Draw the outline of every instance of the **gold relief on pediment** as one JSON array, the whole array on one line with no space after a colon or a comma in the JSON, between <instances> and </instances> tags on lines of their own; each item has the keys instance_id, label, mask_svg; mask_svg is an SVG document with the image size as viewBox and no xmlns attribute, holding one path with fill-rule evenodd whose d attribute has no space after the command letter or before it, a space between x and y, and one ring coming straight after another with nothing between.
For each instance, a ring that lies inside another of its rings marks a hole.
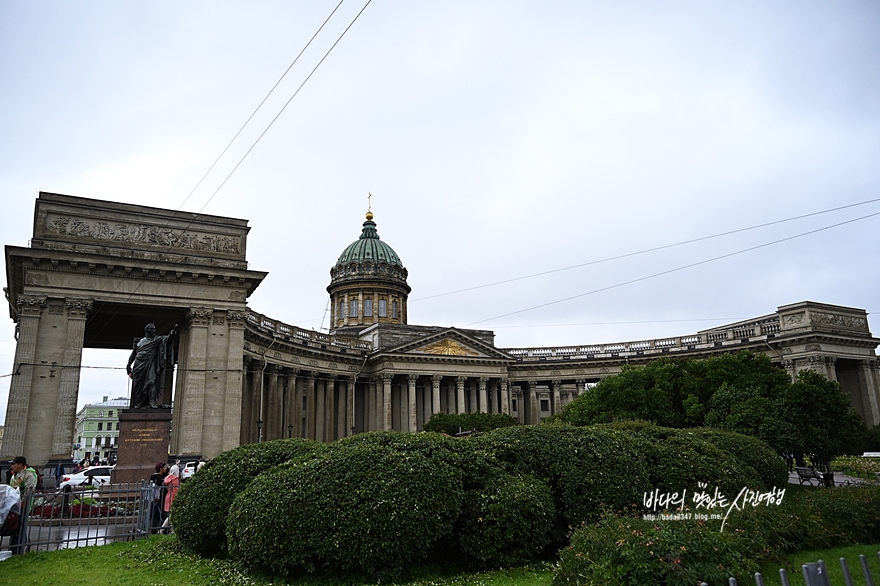
<instances>
[{"instance_id":1,"label":"gold relief on pediment","mask_svg":"<svg viewBox=\"0 0 880 586\"><path fill-rule=\"evenodd\" d=\"M419 349L419 350L429 354L453 356L479 356L479 354L468 349L454 340L447 338L434 343Z\"/></svg>"}]
</instances>

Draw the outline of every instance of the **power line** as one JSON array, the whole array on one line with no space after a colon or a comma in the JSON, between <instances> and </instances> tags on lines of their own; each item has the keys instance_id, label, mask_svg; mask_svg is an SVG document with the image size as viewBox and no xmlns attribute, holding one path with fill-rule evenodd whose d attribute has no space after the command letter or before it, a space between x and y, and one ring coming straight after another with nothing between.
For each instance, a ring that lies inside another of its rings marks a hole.
<instances>
[{"instance_id":1,"label":"power line","mask_svg":"<svg viewBox=\"0 0 880 586\"><path fill-rule=\"evenodd\" d=\"M324 55L273 119L229 173L220 185L209 198L199 212L201 212L212 200L260 141L304 86L324 61L362 14L373 0L368 0L367 2Z\"/></svg>"},{"instance_id":2,"label":"power line","mask_svg":"<svg viewBox=\"0 0 880 586\"><path fill-rule=\"evenodd\" d=\"M511 328L527 328L568 327L611 325L655 324L674 323L707 322L729 321L731 322L740 321L748 318L734 317L721 317L717 318L700 318L686 319L664 320L613 321L611 322L595 322L564 324L537 324L505 325L495 326L496 329Z\"/></svg>"},{"instance_id":3,"label":"power line","mask_svg":"<svg viewBox=\"0 0 880 586\"><path fill-rule=\"evenodd\" d=\"M195 192L245 128L250 122L285 77L317 36L345 0L340 1L309 40L277 81L252 113L198 182L190 193L181 204L178 209L181 209Z\"/></svg>"},{"instance_id":4,"label":"power line","mask_svg":"<svg viewBox=\"0 0 880 586\"><path fill-rule=\"evenodd\" d=\"M880 211L863 216L784 238L747 248L737 251L645 276L561 299L477 321L464 325L466 327L526 312L602 292L622 287L631 284L647 280L687 269L773 245L810 235L880 215Z\"/></svg>"},{"instance_id":5,"label":"power line","mask_svg":"<svg viewBox=\"0 0 880 586\"><path fill-rule=\"evenodd\" d=\"M197 213L193 214L192 218L185 228L183 229L182 233L186 233L199 216L209 204L220 190L226 183L232 175L243 162L245 159L255 147L262 138L268 131L283 112L286 108L296 96L324 61L330 53L336 46L341 40L369 5L372 0L368 0L367 2L345 29L340 35L330 48L324 55L318 63L311 71L309 74L293 94L284 105L278 113L264 130L239 161L226 177L217 189L213 193ZM146 279L142 278L135 289L130 293L126 299L122 304L125 305L139 290L144 283ZM92 340L94 340L112 320L112 319L121 309L121 305L113 315L110 320L101 327L101 329L93 335ZM303 51L306 49L311 42L311 39L304 48ZM158 262L154 264L153 269L159 266ZM171 250L172 245L170 243L167 250ZM321 29L326 24L326 20L321 26ZM335 12L339 5L332 11ZM319 33L316 32L312 39ZM98 314L96 310L93 314L94 315ZM186 199L190 199L188 195ZM331 13L331 18L334 13ZM224 153L227 151L224 149ZM297 55L297 60L299 57ZM294 63L297 61L295 59ZM249 117L248 121L251 119ZM246 121L245 125L248 123ZM222 157L222 152L220 156ZM104 304L102 301L102 306ZM250 116L253 117L253 114ZM329 20L329 16L327 20ZM235 140L235 138L232 139Z\"/></svg>"},{"instance_id":6,"label":"power line","mask_svg":"<svg viewBox=\"0 0 880 586\"><path fill-rule=\"evenodd\" d=\"M880 197L870 200L810 213L733 230L656 247L578 264L494 282L409 300L409 303L441 297L504 284L597 264L603 263L694 243L761 228L784 223L854 207L880 202Z\"/></svg>"}]
</instances>

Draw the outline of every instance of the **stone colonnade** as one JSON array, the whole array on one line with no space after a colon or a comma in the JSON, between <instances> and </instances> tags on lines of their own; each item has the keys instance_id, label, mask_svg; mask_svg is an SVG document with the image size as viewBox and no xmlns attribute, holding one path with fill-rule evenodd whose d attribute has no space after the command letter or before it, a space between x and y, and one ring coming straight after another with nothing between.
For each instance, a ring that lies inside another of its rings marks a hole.
<instances>
[{"instance_id":1,"label":"stone colonnade","mask_svg":"<svg viewBox=\"0 0 880 586\"><path fill-rule=\"evenodd\" d=\"M585 380L518 381L513 385L505 377L427 375L387 373L354 376L284 367L255 358L245 357L246 373L242 404L241 444L292 437L306 438L329 442L358 433L377 430L420 431L435 413L505 413L524 423L535 423L544 417L559 413L564 406L583 392Z\"/></svg>"}]
</instances>

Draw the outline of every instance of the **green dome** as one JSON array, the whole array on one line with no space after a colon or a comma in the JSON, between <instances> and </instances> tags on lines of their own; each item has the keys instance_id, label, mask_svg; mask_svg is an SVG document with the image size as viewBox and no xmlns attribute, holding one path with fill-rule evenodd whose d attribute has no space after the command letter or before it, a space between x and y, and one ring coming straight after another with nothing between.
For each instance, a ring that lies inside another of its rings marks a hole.
<instances>
[{"instance_id":1,"label":"green dome","mask_svg":"<svg viewBox=\"0 0 880 586\"><path fill-rule=\"evenodd\" d=\"M339 257L331 271L331 284L328 290L332 289L336 285L358 281L394 283L404 288L408 293L409 287L406 283L408 272L394 250L387 244L380 239L376 229L376 224L372 220L372 213L368 213L359 239L347 247Z\"/></svg>"},{"instance_id":2,"label":"green dome","mask_svg":"<svg viewBox=\"0 0 880 586\"><path fill-rule=\"evenodd\" d=\"M392 265L403 266L398 256L392 248L380 239L376 229L376 224L372 220L368 220L363 223L363 230L358 240L354 242L345 249L337 260L336 265L347 265L351 263L362 263L366 262L385 263Z\"/></svg>"}]
</instances>

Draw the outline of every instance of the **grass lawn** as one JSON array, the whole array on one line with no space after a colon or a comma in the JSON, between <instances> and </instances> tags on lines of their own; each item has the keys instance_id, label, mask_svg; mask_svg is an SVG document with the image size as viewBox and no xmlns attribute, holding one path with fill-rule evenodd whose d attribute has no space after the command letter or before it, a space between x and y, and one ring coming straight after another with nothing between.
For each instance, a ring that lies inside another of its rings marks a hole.
<instances>
[{"instance_id":1,"label":"grass lawn","mask_svg":"<svg viewBox=\"0 0 880 586\"><path fill-rule=\"evenodd\" d=\"M93 586L107 584L122 586L232 585L253 586L273 586L285 584L304 586L341 586L344 582L316 579L283 581L257 578L241 574L228 562L221 560L209 560L180 553L174 536L154 536L147 539L132 542L28 554L0 562L0 585L49 584L62 584L66 586ZM411 586L549 586L552 581L552 570L549 566L534 565L525 567L485 572L448 575L440 570L407 583Z\"/></svg>"},{"instance_id":2,"label":"grass lawn","mask_svg":"<svg viewBox=\"0 0 880 586\"><path fill-rule=\"evenodd\" d=\"M829 571L830 582L834 585L845 585L839 558L846 558L853 581L854 586L864 586L866 583L863 577L859 558L860 554L866 556L874 583L880 582L880 561L877 554L880 549L880 544L872 545L857 545L823 550L799 552L789 555L784 566L788 573L789 581L793 584L803 584L802 564L816 562L820 559L824 560ZM781 579L778 571L781 564L775 563L762 564L760 570L767 585L781 585Z\"/></svg>"}]
</instances>

